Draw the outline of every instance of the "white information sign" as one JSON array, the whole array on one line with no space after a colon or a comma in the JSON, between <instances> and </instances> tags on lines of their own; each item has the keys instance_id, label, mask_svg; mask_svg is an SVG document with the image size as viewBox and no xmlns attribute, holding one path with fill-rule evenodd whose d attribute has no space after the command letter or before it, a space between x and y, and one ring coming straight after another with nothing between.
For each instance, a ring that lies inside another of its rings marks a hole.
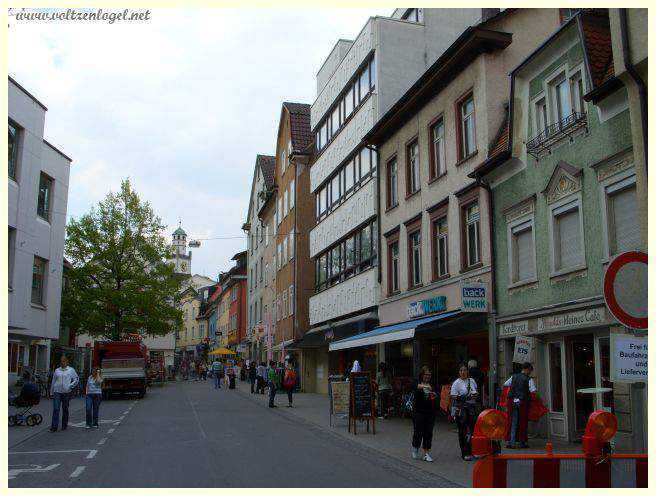
<instances>
[{"instance_id":1,"label":"white information sign","mask_svg":"<svg viewBox=\"0 0 656 496\"><path fill-rule=\"evenodd\" d=\"M640 337L627 334L623 334L611 333L610 340L611 347L610 351L611 381L616 382L632 383L637 382L647 382L648 378L648 344L647 337Z\"/></svg>"},{"instance_id":2,"label":"white information sign","mask_svg":"<svg viewBox=\"0 0 656 496\"><path fill-rule=\"evenodd\" d=\"M531 337L521 336L517 336L515 339L515 347L513 357L513 362L515 363L534 362L535 338Z\"/></svg>"}]
</instances>

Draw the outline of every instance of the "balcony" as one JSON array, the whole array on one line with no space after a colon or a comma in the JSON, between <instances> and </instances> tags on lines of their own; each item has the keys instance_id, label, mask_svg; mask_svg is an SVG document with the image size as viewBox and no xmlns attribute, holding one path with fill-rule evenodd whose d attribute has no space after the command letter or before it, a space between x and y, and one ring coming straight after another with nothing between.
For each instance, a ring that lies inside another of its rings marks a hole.
<instances>
[{"instance_id":1,"label":"balcony","mask_svg":"<svg viewBox=\"0 0 656 496\"><path fill-rule=\"evenodd\" d=\"M527 152L537 160L545 153L550 154L553 147L565 138L569 138L570 142L572 142L575 134L581 130L587 131L587 114L584 112L575 112L571 114L560 121L547 126L545 129L535 136L530 138L526 143Z\"/></svg>"},{"instance_id":2,"label":"balcony","mask_svg":"<svg viewBox=\"0 0 656 496\"><path fill-rule=\"evenodd\" d=\"M374 267L325 290L311 297L309 303L309 310L310 326L377 305L378 299L377 269Z\"/></svg>"}]
</instances>

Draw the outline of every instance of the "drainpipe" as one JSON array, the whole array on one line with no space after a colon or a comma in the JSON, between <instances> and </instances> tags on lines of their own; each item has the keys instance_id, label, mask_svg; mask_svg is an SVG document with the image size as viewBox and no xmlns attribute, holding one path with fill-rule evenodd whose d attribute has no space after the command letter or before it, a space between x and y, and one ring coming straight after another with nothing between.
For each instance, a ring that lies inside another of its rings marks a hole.
<instances>
[{"instance_id":1,"label":"drainpipe","mask_svg":"<svg viewBox=\"0 0 656 496\"><path fill-rule=\"evenodd\" d=\"M644 82L631 62L630 55L628 35L628 28L626 8L619 9L621 38L623 58L625 67L629 75L635 83L638 89L640 104L642 131L643 148L644 152L645 162L644 166L646 176L648 169L647 165L648 149L648 137L647 128L648 124L647 109L647 88Z\"/></svg>"}]
</instances>

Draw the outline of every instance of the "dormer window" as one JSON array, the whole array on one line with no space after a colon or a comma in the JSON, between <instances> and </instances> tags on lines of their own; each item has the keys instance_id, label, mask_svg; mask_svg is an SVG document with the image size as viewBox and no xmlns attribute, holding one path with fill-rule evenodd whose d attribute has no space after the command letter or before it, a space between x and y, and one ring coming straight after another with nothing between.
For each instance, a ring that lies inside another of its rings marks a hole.
<instances>
[{"instance_id":1,"label":"dormer window","mask_svg":"<svg viewBox=\"0 0 656 496\"><path fill-rule=\"evenodd\" d=\"M424 22L423 21L423 9L417 8L411 8L413 9L408 9L402 17L403 20L420 23Z\"/></svg>"}]
</instances>

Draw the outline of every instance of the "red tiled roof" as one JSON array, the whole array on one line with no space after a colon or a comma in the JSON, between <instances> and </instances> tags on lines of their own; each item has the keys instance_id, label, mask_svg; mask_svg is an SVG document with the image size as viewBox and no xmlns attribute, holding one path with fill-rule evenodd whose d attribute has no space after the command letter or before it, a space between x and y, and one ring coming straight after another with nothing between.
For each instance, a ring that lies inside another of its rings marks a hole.
<instances>
[{"instance_id":1,"label":"red tiled roof","mask_svg":"<svg viewBox=\"0 0 656 496\"><path fill-rule=\"evenodd\" d=\"M262 172L265 183L267 189L273 188L275 176L276 157L267 155L262 155L258 154L256 158L256 166L260 168Z\"/></svg>"},{"instance_id":2,"label":"red tiled roof","mask_svg":"<svg viewBox=\"0 0 656 496\"><path fill-rule=\"evenodd\" d=\"M508 108L506 105L505 115L501 125L494 139L490 145L488 155L488 159L492 158L503 152L508 150L509 142L509 113Z\"/></svg>"},{"instance_id":3,"label":"red tiled roof","mask_svg":"<svg viewBox=\"0 0 656 496\"><path fill-rule=\"evenodd\" d=\"M607 9L596 9L593 11L586 11L581 14L581 18L585 49L588 57L590 73L592 78L593 87L597 88L614 76L614 69L612 48L610 26Z\"/></svg>"},{"instance_id":4,"label":"red tiled roof","mask_svg":"<svg viewBox=\"0 0 656 496\"><path fill-rule=\"evenodd\" d=\"M291 137L293 150L299 152L304 151L312 142L313 138L310 126L310 105L306 104L290 102L284 102L283 104L287 109L290 114Z\"/></svg>"}]
</instances>

